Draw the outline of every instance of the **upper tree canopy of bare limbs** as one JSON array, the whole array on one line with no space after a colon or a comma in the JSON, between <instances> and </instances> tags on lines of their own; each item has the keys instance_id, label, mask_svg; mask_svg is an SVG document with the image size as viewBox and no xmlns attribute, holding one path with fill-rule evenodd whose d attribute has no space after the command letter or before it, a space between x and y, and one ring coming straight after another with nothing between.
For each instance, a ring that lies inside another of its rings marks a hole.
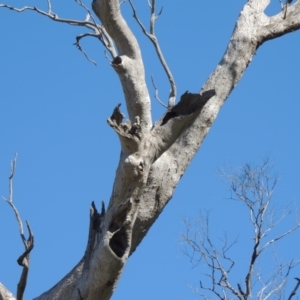
<instances>
[{"instance_id":1,"label":"upper tree canopy of bare limbs","mask_svg":"<svg viewBox=\"0 0 300 300\"><path fill-rule=\"evenodd\" d=\"M192 220L185 220L186 233L182 235L182 241L187 246L184 251L194 265L201 267L201 274L199 282L199 287L193 288L196 293L200 295L202 299L238 299L242 300L251 299L291 299L296 293L299 286L299 279L295 277L296 283L293 291L287 291L286 284L291 270L300 263L299 259L294 259L286 263L279 258L273 246L282 240L300 227L300 221L296 214L296 222L288 229L277 229L286 218L294 209L287 206L279 211L273 201L274 192L279 178L272 170L272 165L267 158L259 167L248 163L238 169L231 169L226 174L223 170L221 174L231 193L231 199L241 203L246 207L249 217L245 218L245 222L250 222L252 235L248 237L251 242L248 248L244 238L238 243L239 238L229 242L226 233L219 246L216 242L216 236L211 232L209 224L209 215L201 213L199 217ZM234 272L237 267L240 271L238 258L231 253L233 247L239 247L239 253L249 253L248 262L242 261L246 273L235 276ZM287 249L287 244L280 244ZM241 237L246 234L238 232ZM276 228L280 233L274 233ZM238 277L240 281L234 281Z\"/></svg>"},{"instance_id":2,"label":"upper tree canopy of bare limbs","mask_svg":"<svg viewBox=\"0 0 300 300\"><path fill-rule=\"evenodd\" d=\"M242 9L223 57L198 93L185 93L177 98L175 81L157 40L154 27L158 12L155 9L155 0L150 1L151 16L150 29L145 28L139 19L132 2L130 1L136 20L144 33L151 41L170 83L170 92L167 111L160 119L153 122L151 115L150 98L145 81L144 65L139 44L123 17L119 0L95 0L91 3L94 14L79 0L75 0L87 13L86 20L75 20L62 18L52 10L50 0L48 0L48 10L44 11L36 7L15 8L6 4L0 4L0 8L7 9L17 12L34 11L54 21L87 28L87 32L76 37L76 46L90 59L88 55L81 46L80 41L87 36L94 37L100 41L111 57L111 65L120 79L130 120L123 122L123 116L118 105L107 122L119 137L121 148L120 158L109 204L106 210L99 213L94 204L91 209L90 222L90 230L86 250L81 260L59 283L36 299L109 299L113 293L128 257L133 253L172 196L174 190L216 118L219 111L233 89L239 81L260 45L268 41L300 28L300 2L282 5L282 11L275 16L268 16L264 13L271 0L249 0ZM8 296L2 296L6 299L14 299Z\"/></svg>"}]
</instances>

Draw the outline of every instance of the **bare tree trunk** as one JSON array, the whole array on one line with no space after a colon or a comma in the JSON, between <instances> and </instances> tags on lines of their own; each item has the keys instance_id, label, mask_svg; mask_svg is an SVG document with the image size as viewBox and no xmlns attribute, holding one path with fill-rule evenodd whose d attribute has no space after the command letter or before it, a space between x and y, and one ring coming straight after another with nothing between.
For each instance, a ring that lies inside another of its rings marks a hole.
<instances>
[{"instance_id":1,"label":"bare tree trunk","mask_svg":"<svg viewBox=\"0 0 300 300\"><path fill-rule=\"evenodd\" d=\"M284 22L281 13L273 17L265 16L264 11L269 4L270 0L249 0L241 12L224 56L201 90L199 94L184 93L178 104L169 108L165 115L152 125L149 93L146 86L143 62L138 43L121 14L119 0L94 0L92 6L95 13L102 23L100 27L90 22L74 22L69 24L92 28L98 36L103 38L102 42L114 58L111 65L119 76L123 89L129 116L129 120L122 124L123 116L117 106L108 121L119 137L122 151L109 205L105 213L103 206L101 214L92 204L89 238L85 254L76 267L49 291L36 298L40 300L51 299L109 299L113 293L128 257L133 253L172 196L175 188L204 139L223 104L244 73L259 46L264 42L300 28L300 1L289 7ZM65 20L59 19L49 10L47 16L55 21L68 22Z\"/></svg>"}]
</instances>

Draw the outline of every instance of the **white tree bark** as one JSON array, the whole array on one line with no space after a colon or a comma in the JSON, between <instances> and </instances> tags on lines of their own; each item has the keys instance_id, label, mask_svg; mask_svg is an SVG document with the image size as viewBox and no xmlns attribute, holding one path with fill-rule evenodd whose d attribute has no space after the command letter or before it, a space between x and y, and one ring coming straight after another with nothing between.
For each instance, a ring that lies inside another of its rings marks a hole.
<instances>
[{"instance_id":1,"label":"white tree bark","mask_svg":"<svg viewBox=\"0 0 300 300\"><path fill-rule=\"evenodd\" d=\"M0 284L0 300L16 300L16 299L11 292L7 290L5 286L1 283Z\"/></svg>"},{"instance_id":2,"label":"white tree bark","mask_svg":"<svg viewBox=\"0 0 300 300\"><path fill-rule=\"evenodd\" d=\"M151 116L151 110L150 99L145 80L145 75L143 61L138 43L135 37L129 28L126 22L121 15L119 1L93 1L92 6L94 11L110 36L115 43L118 52L118 56L114 60L112 64L118 75L119 75L126 101L129 118L132 122L134 121L136 116L139 116L141 124L141 129L144 131L149 131L152 125Z\"/></svg>"},{"instance_id":3,"label":"white tree bark","mask_svg":"<svg viewBox=\"0 0 300 300\"><path fill-rule=\"evenodd\" d=\"M79 263L60 282L47 292L36 298L40 300L69 299L109 299L113 293L128 257L133 253L172 196L175 188L201 144L225 101L242 76L259 46L264 42L300 28L300 1L288 7L285 18L282 13L272 17L265 16L264 11L269 4L270 0L249 0L241 12L224 56L198 94L187 93L181 96L180 102L166 113L163 117L152 125L149 93L146 86L143 62L138 43L121 14L119 0L93 0L92 7L116 47L117 52L111 64L120 78L123 89L129 116L129 120L122 124L123 116L117 106L108 122L119 136L121 147L121 154L110 202L106 212L103 206L100 214L93 204L91 210L89 237L85 254ZM201 59L201 53L197 56ZM4 295L0 290L0 296Z\"/></svg>"}]
</instances>

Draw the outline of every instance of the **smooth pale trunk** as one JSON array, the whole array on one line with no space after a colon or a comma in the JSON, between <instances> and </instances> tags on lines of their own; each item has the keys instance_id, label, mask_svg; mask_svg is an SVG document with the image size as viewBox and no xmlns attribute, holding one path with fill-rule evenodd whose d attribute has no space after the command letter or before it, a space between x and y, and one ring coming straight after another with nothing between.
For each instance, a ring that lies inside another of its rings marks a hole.
<instances>
[{"instance_id":1,"label":"smooth pale trunk","mask_svg":"<svg viewBox=\"0 0 300 300\"><path fill-rule=\"evenodd\" d=\"M78 264L54 287L35 299L41 300L68 299L76 300L85 299L109 299L113 293L128 257L133 253L172 196L175 188L204 139L226 99L241 78L259 46L266 41L298 29L300 25L299 13L300 9L299 1L288 8L286 18L283 20L283 12L273 17L265 16L264 11L271 1L263 0L248 1L241 12L226 51L219 64L201 89L200 94L185 94L181 96L181 101L152 125L150 99L145 81L144 66L138 43L121 14L118 0L94 0L92 4L93 10L102 23L107 33L115 44L116 54L111 64L118 75L123 89L129 116L129 120L122 124L123 117L117 106L108 122L119 137L122 151L110 201L107 211L99 213L93 204L91 210L89 235L86 252ZM6 293L4 287L0 286L1 299L15 299ZM201 59L201 53L197 56Z\"/></svg>"}]
</instances>

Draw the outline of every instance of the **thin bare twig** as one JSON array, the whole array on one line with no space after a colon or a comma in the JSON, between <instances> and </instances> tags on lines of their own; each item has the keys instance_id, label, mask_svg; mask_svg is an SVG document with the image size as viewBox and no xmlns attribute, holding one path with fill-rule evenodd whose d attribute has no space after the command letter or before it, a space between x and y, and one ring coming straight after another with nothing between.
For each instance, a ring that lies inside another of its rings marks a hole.
<instances>
[{"instance_id":1,"label":"thin bare twig","mask_svg":"<svg viewBox=\"0 0 300 300\"><path fill-rule=\"evenodd\" d=\"M49 0L47 0L48 8L48 13L50 14L54 14L52 12L52 8L51 1Z\"/></svg>"},{"instance_id":2,"label":"thin bare twig","mask_svg":"<svg viewBox=\"0 0 300 300\"><path fill-rule=\"evenodd\" d=\"M297 224L297 225L292 228L281 235L268 241L264 246L260 249L259 254L263 251L270 245L285 237L291 233L296 230L300 227L300 223Z\"/></svg>"},{"instance_id":3,"label":"thin bare twig","mask_svg":"<svg viewBox=\"0 0 300 300\"><path fill-rule=\"evenodd\" d=\"M267 280L264 283L261 279L261 277L259 273L258 278L259 281L262 285L263 286L259 292L258 291L257 298L260 300L266 300L270 298L272 296L277 294L277 299L281 299L280 296L286 283L291 270L298 265L299 265L299 261L294 262L294 259L287 264L283 264L280 262L278 262L279 268L275 270L271 277ZM275 285L276 280L279 276L280 277L280 281L276 284Z\"/></svg>"},{"instance_id":4,"label":"thin bare twig","mask_svg":"<svg viewBox=\"0 0 300 300\"><path fill-rule=\"evenodd\" d=\"M202 290L210 291L212 293L219 299L228 299L228 292L229 292L241 300L243 299L239 291L234 288L230 282L229 275L233 268L235 263L227 254L230 249L237 243L237 239L230 243L229 243L226 235L221 249L219 250L215 247L211 239L209 231L209 219L208 214L204 215L200 212L200 218L195 220L195 230L189 221L185 221L187 233L181 237L193 250L192 255L191 255L186 251L185 253L196 265L203 260L210 270L210 273L204 273L204 275L210 279L212 285L208 286L204 285L201 280L199 283ZM197 258L198 254L200 258ZM198 293L202 295L202 293L196 292Z\"/></svg>"},{"instance_id":5,"label":"thin bare twig","mask_svg":"<svg viewBox=\"0 0 300 300\"><path fill-rule=\"evenodd\" d=\"M17 159L17 155L16 153L14 159L11 163L11 171L9 177L9 198L7 199L3 198L12 208L15 214L15 216L19 226L19 230L22 242L23 242L25 250L21 256L17 259L18 264L23 267L17 289L17 300L23 300L23 296L25 291L28 276L29 268L30 253L34 246L34 238L33 233L29 224L26 220L26 224L29 235L27 240L25 237L23 229L23 224L19 213L16 207L13 202L13 180L15 172Z\"/></svg>"},{"instance_id":6,"label":"thin bare twig","mask_svg":"<svg viewBox=\"0 0 300 300\"><path fill-rule=\"evenodd\" d=\"M79 26L84 27L94 32L94 34L86 34L78 35L76 38L77 42L75 43L78 48L85 56L89 61L95 64L95 62L89 58L85 51L81 47L78 42L78 38L79 36L79 40L83 37L87 36L98 37L104 46L109 52L113 58L117 55L113 42L103 26L97 24L89 9L83 4L81 0L75 0L77 4L84 8L87 12L90 18L86 18L84 21L71 19L59 18L58 15L52 12L51 1L47 0L48 6L48 12L42 10L36 7L25 6L22 8L16 8L12 6L5 4L0 4L0 8L6 8L13 11L18 12L23 12L28 10L30 11L34 11L40 14L49 18L54 21L68 24L74 26Z\"/></svg>"},{"instance_id":7,"label":"thin bare twig","mask_svg":"<svg viewBox=\"0 0 300 300\"><path fill-rule=\"evenodd\" d=\"M258 267L258 260L263 251L300 227L300 223L298 220L295 226L277 237L267 240L267 235L289 214L285 209L279 220L274 220L273 215L273 210L270 211L270 202L278 180L277 174L272 175L272 166L267 159L263 161L262 165L256 168L247 163L239 172L232 170L228 176L223 172L231 191L235 195L230 198L239 201L246 205L250 213L250 221L254 231L254 243L250 260L245 278L245 287L238 283L236 290L229 280L229 275L234 266L234 261L226 254L232 245L227 246L226 239L223 248L216 248L211 240L208 228L208 215L205 219L201 214L194 230L188 221L186 221L187 234L182 239L189 245L192 250L192 254L185 252L190 259L197 264L201 261L205 263L210 273L203 273L211 280L211 286L205 286L200 280L200 288L210 292L220 299L230 299L226 293L232 293L238 299L244 300L254 297L254 286L259 282L261 286L259 290L256 287L257 299L262 300L266 300L277 295L279 300L282 293L291 269L300 264L300 262L292 260L287 264L279 262L271 277L267 280L262 279L260 273L256 271ZM269 223L267 221L270 214L271 216ZM257 281L252 283L254 277ZM296 292L298 284L294 290Z\"/></svg>"},{"instance_id":8,"label":"thin bare twig","mask_svg":"<svg viewBox=\"0 0 300 300\"><path fill-rule=\"evenodd\" d=\"M26 245L26 239L24 238L24 234L22 221L19 213L16 207L13 202L13 179L15 172L17 158L17 154L16 153L13 161L11 161L11 172L9 178L9 198L7 199L3 197L2 198L11 206L13 210L19 226L19 232L23 243L25 247Z\"/></svg>"},{"instance_id":9,"label":"thin bare twig","mask_svg":"<svg viewBox=\"0 0 300 300\"><path fill-rule=\"evenodd\" d=\"M156 84L155 84L153 76L151 74L151 78L152 84L155 90L155 98L160 104L166 108L168 108L168 106L163 103L160 99L158 95L158 90Z\"/></svg>"},{"instance_id":10,"label":"thin bare twig","mask_svg":"<svg viewBox=\"0 0 300 300\"><path fill-rule=\"evenodd\" d=\"M90 59L86 52L83 49L80 44L80 40L85 37L87 36L91 36L99 38L99 35L97 35L89 33L84 33L86 34L81 34L76 36L76 42L74 44L78 49L79 50L83 53L87 60L94 64L96 67L97 63L94 60Z\"/></svg>"},{"instance_id":11,"label":"thin bare twig","mask_svg":"<svg viewBox=\"0 0 300 300\"><path fill-rule=\"evenodd\" d=\"M107 32L104 27L99 25L96 21L91 12L85 4L80 0L75 0L75 2L86 10L87 14L86 21L91 20L92 20L93 23L98 30L99 34L95 34L96 37L97 35L104 46L110 53L112 57L113 58L117 56L117 54L112 40Z\"/></svg>"},{"instance_id":12,"label":"thin bare twig","mask_svg":"<svg viewBox=\"0 0 300 300\"><path fill-rule=\"evenodd\" d=\"M296 278L294 279L298 282L297 283L294 289L290 295L288 299L289 300L290 300L294 297L292 296L295 296L298 289L300 285L300 278Z\"/></svg>"},{"instance_id":13,"label":"thin bare twig","mask_svg":"<svg viewBox=\"0 0 300 300\"><path fill-rule=\"evenodd\" d=\"M174 78L161 50L159 43L154 31L155 22L158 17L162 12L162 8L158 15L155 14L155 10L156 0L151 0L151 4L149 1L150 10L151 8L150 28L150 32L148 32L138 17L137 14L136 10L133 4L132 0L128 0L132 8L133 12L133 16L136 20L138 24L141 28L143 32L150 40L153 44L155 48L156 52L170 83L170 88L171 86L168 102L168 109L172 108L175 104L177 91L176 90L176 86Z\"/></svg>"},{"instance_id":14,"label":"thin bare twig","mask_svg":"<svg viewBox=\"0 0 300 300\"><path fill-rule=\"evenodd\" d=\"M90 29L95 30L95 25L91 22L69 19L59 18L57 14L56 14L51 11L46 12L36 7L25 6L21 8L16 8L12 6L5 4L0 4L0 8L6 8L13 11L18 12L23 12L27 10L36 12L53 20L54 21L64 23L75 26L81 26L86 27ZM50 10L51 8L51 3L50 5ZM49 2L49 0L48 0L48 4Z\"/></svg>"}]
</instances>

